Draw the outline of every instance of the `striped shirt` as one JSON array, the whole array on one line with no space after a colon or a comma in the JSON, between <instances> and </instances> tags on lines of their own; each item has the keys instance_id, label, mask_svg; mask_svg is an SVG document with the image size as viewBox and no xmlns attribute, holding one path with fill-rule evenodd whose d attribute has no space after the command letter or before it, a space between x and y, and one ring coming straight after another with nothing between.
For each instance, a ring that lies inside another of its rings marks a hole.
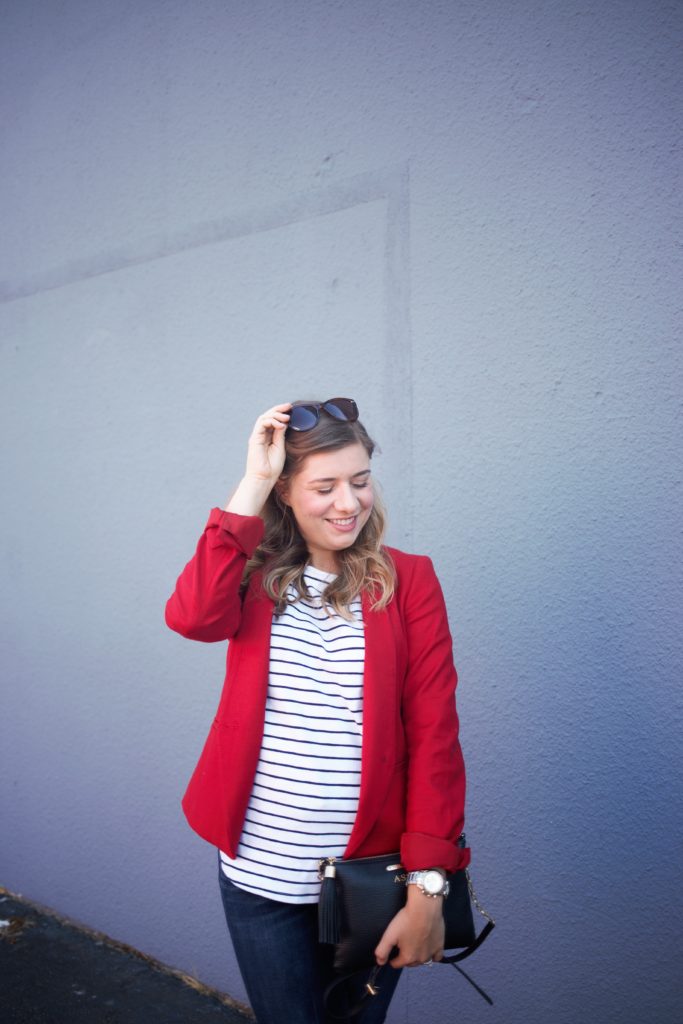
<instances>
[{"instance_id":1,"label":"striped shirt","mask_svg":"<svg viewBox=\"0 0 683 1024\"><path fill-rule=\"evenodd\" d=\"M222 869L236 886L284 903L316 903L319 895L318 860L325 856L341 856L346 848L356 815L360 785L365 642L360 596L350 606L353 622L324 609L319 596L334 576L308 566L303 576L309 597L287 605L281 615L272 617L270 665L262 747L236 859L231 859L221 850Z\"/></svg>"}]
</instances>

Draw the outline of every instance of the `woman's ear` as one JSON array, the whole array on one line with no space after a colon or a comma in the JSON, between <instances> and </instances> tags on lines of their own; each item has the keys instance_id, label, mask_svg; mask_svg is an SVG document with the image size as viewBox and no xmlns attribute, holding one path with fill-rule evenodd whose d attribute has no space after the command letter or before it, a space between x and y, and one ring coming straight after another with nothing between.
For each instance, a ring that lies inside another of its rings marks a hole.
<instances>
[{"instance_id":1,"label":"woman's ear","mask_svg":"<svg viewBox=\"0 0 683 1024\"><path fill-rule=\"evenodd\" d=\"M288 494L288 485L286 480L280 478L276 481L274 489L276 498L279 504L286 506L290 505Z\"/></svg>"}]
</instances>

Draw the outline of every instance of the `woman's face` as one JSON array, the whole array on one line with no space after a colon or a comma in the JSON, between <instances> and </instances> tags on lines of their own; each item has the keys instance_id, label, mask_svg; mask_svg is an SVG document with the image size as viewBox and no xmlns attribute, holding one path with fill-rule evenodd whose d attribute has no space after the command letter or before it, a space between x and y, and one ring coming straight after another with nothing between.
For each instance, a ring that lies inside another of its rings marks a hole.
<instances>
[{"instance_id":1,"label":"woman's face","mask_svg":"<svg viewBox=\"0 0 683 1024\"><path fill-rule=\"evenodd\" d=\"M280 490L281 499L291 507L301 534L309 550L313 566L323 571L338 572L336 553L353 545L370 515L374 500L370 471L370 459L362 444L356 443L334 451L315 453L306 458L301 469Z\"/></svg>"}]
</instances>

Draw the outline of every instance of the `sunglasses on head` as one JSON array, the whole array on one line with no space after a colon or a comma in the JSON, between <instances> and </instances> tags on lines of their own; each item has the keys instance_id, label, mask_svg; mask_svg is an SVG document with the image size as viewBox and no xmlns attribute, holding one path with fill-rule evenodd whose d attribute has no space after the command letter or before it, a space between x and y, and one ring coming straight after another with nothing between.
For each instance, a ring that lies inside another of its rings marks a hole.
<instances>
[{"instance_id":1,"label":"sunglasses on head","mask_svg":"<svg viewBox=\"0 0 683 1024\"><path fill-rule=\"evenodd\" d=\"M316 426L319 420L321 410L339 421L354 422L358 419L358 409L354 400L347 398L333 398L321 403L297 403L291 407L288 428L298 432L305 432Z\"/></svg>"}]
</instances>

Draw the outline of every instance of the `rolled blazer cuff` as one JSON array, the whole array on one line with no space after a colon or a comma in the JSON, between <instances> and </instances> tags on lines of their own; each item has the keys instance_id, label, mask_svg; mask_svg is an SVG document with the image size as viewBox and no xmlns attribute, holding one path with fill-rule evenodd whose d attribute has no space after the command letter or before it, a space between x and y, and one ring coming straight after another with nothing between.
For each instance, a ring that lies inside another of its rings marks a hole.
<instances>
[{"instance_id":1,"label":"rolled blazer cuff","mask_svg":"<svg viewBox=\"0 0 683 1024\"><path fill-rule=\"evenodd\" d=\"M433 867L440 867L450 873L468 866L470 862L470 848L462 848L445 839L420 833L404 833L401 840L401 861L404 867L408 871L420 870Z\"/></svg>"},{"instance_id":2,"label":"rolled blazer cuff","mask_svg":"<svg viewBox=\"0 0 683 1024\"><path fill-rule=\"evenodd\" d=\"M228 546L236 547L242 551L248 558L252 556L262 539L264 532L264 521L258 516L246 516L225 511L217 507L211 510L206 526L210 547Z\"/></svg>"}]
</instances>

